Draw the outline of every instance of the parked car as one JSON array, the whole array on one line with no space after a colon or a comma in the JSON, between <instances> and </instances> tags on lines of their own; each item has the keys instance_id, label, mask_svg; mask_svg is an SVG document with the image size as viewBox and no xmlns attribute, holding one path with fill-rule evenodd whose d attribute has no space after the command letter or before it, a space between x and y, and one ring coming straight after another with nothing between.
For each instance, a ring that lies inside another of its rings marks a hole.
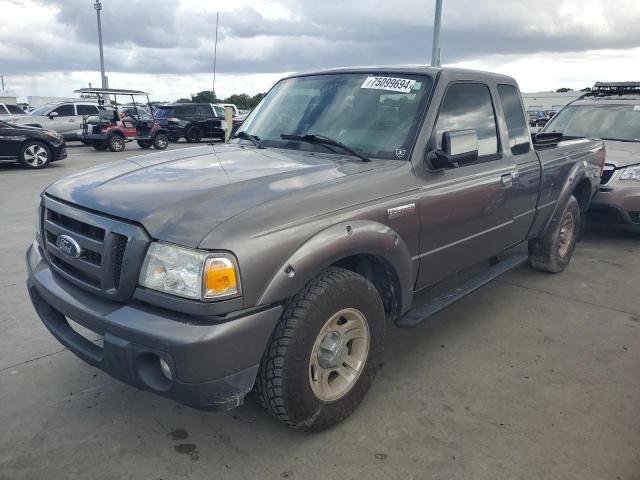
<instances>
[{"instance_id":1,"label":"parked car","mask_svg":"<svg viewBox=\"0 0 640 480\"><path fill-rule=\"evenodd\" d=\"M167 130L169 139L174 142L183 137L190 143L195 143L199 142L204 138L211 138L224 139L224 110L209 103L185 103L183 104L172 104L159 106L155 112L158 123Z\"/></svg>"},{"instance_id":2,"label":"parked car","mask_svg":"<svg viewBox=\"0 0 640 480\"><path fill-rule=\"evenodd\" d=\"M39 128L10 124L0 120L0 161L17 161L24 167L30 169L39 169L46 168L51 162L63 159L67 157L65 141L61 135L53 131Z\"/></svg>"},{"instance_id":3,"label":"parked car","mask_svg":"<svg viewBox=\"0 0 640 480\"><path fill-rule=\"evenodd\" d=\"M0 119L16 115L18 116L22 115L26 115L25 111L17 105L4 103L0 103Z\"/></svg>"},{"instance_id":4,"label":"parked car","mask_svg":"<svg viewBox=\"0 0 640 480\"><path fill-rule=\"evenodd\" d=\"M233 110L233 115L234 117L240 115L240 114L239 110L235 104L227 103L219 103L213 105L220 107L224 112L224 108L227 107L231 107Z\"/></svg>"},{"instance_id":5,"label":"parked car","mask_svg":"<svg viewBox=\"0 0 640 480\"><path fill-rule=\"evenodd\" d=\"M264 408L284 423L298 429L319 431L343 420L351 414L367 392L382 361L385 331L389 326L412 327L506 271L528 260L537 271L560 272L570 263L583 216L597 188L604 159L603 141L582 139L563 141L560 134L537 134L533 145L514 78L462 69L414 68L341 69L288 77L276 84L228 144L157 153L79 173L47 187L41 198L37 238L27 252L28 288L34 307L50 332L80 358L129 384L198 408L225 410L238 406L253 387ZM71 320L104 337L101 346L72 329ZM436 295L430 287L443 289L445 279L451 289Z\"/></svg>"},{"instance_id":6,"label":"parked car","mask_svg":"<svg viewBox=\"0 0 640 480\"><path fill-rule=\"evenodd\" d=\"M95 115L99 113L99 109L97 104L81 100L77 101L69 101L46 104L34 110L26 115L16 115L5 120L8 122L16 125L31 126L35 126L58 132L64 137L66 141L78 141L82 140L82 129L83 117L90 115Z\"/></svg>"},{"instance_id":7,"label":"parked car","mask_svg":"<svg viewBox=\"0 0 640 480\"><path fill-rule=\"evenodd\" d=\"M640 82L597 82L591 92L565 106L548 124L544 131L561 133L567 138L603 138L606 146L607 157L599 191L591 205L590 218L597 221L617 225L640 233Z\"/></svg>"}]
</instances>

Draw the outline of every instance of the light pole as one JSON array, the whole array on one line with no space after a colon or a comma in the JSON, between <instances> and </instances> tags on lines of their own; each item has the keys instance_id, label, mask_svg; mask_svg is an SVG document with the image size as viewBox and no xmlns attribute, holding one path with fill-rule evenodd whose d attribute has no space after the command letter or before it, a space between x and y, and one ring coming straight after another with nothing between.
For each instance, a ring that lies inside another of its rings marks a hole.
<instances>
[{"instance_id":1,"label":"light pole","mask_svg":"<svg viewBox=\"0 0 640 480\"><path fill-rule=\"evenodd\" d=\"M431 66L438 67L440 66L440 31L441 27L442 5L442 0L436 0L433 37L432 53L431 62Z\"/></svg>"},{"instance_id":2,"label":"light pole","mask_svg":"<svg viewBox=\"0 0 640 480\"><path fill-rule=\"evenodd\" d=\"M106 81L105 71L104 66L103 45L102 41L101 20L101 13L102 6L100 0L96 0L94 4L94 9L96 10L97 14L98 33L99 39L100 67L101 65L101 80L102 88L107 88Z\"/></svg>"}]
</instances>

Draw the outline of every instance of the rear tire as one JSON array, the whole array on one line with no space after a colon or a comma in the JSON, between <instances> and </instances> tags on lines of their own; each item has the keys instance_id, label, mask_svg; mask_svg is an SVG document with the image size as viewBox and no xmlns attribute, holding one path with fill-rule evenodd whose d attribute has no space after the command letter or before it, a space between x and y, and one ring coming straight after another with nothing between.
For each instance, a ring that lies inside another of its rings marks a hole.
<instances>
[{"instance_id":1,"label":"rear tire","mask_svg":"<svg viewBox=\"0 0 640 480\"><path fill-rule=\"evenodd\" d=\"M185 134L185 138L188 143L197 143L201 141L202 137L202 131L199 127L195 126L192 126L187 129Z\"/></svg>"},{"instance_id":2,"label":"rear tire","mask_svg":"<svg viewBox=\"0 0 640 480\"><path fill-rule=\"evenodd\" d=\"M115 152L121 152L125 150L126 145L125 138L121 135L117 134L113 134L107 141L107 145L110 151Z\"/></svg>"},{"instance_id":3,"label":"rear tire","mask_svg":"<svg viewBox=\"0 0 640 480\"><path fill-rule=\"evenodd\" d=\"M36 141L27 141L20 150L19 158L19 162L24 168L31 169L42 169L47 167L51 163L52 155L51 150L44 143Z\"/></svg>"},{"instance_id":4,"label":"rear tire","mask_svg":"<svg viewBox=\"0 0 640 480\"><path fill-rule=\"evenodd\" d=\"M165 134L161 133L157 133L153 138L152 143L154 148L158 150L163 150L167 148L169 143L169 139L168 138Z\"/></svg>"},{"instance_id":5,"label":"rear tire","mask_svg":"<svg viewBox=\"0 0 640 480\"><path fill-rule=\"evenodd\" d=\"M315 432L323 430L344 420L355 410L372 384L382 357L385 331L385 315L382 301L375 287L365 278L353 272L339 268L329 268L311 281L288 303L263 357L256 383L256 392L263 407L280 421L296 429Z\"/></svg>"},{"instance_id":6,"label":"rear tire","mask_svg":"<svg viewBox=\"0 0 640 480\"><path fill-rule=\"evenodd\" d=\"M576 243L580 234L582 217L579 204L575 197L571 196L555 229L538 238L529 241L529 261L531 266L537 270L555 273L563 271L569 263L572 257Z\"/></svg>"}]
</instances>

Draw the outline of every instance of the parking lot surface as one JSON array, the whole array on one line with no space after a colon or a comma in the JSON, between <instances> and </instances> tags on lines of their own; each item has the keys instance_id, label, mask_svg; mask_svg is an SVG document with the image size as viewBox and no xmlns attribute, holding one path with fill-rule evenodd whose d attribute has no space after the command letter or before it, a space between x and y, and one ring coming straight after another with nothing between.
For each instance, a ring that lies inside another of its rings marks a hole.
<instances>
[{"instance_id":1,"label":"parking lot surface","mask_svg":"<svg viewBox=\"0 0 640 480\"><path fill-rule=\"evenodd\" d=\"M91 148L71 143L68 158L42 171L27 171L10 164L0 165L0 385L0 479L171 479L175 478L230 479L360 479L364 478L405 479L640 479L640 235L590 227L567 270L559 275L544 274L523 266L471 295L411 331L389 328L384 365L364 402L351 418L327 432L311 435L289 430L264 413L251 395L241 408L220 414L197 411L124 385L81 361L55 341L36 316L26 293L24 253L34 236L35 207L40 191L58 178L109 161L150 152L129 144L124 153L96 152ZM185 148L188 144L172 144L169 148Z\"/></svg>"}]
</instances>

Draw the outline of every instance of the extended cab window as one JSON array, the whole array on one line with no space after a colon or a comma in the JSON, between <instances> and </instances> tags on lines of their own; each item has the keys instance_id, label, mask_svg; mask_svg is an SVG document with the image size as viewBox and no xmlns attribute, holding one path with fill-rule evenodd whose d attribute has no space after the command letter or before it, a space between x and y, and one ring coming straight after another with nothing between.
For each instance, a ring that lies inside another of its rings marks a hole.
<instances>
[{"instance_id":1,"label":"extended cab window","mask_svg":"<svg viewBox=\"0 0 640 480\"><path fill-rule=\"evenodd\" d=\"M74 105L70 104L65 104L67 105L62 105L54 109L51 113L56 112L57 112L59 117L74 116L75 112Z\"/></svg>"},{"instance_id":2,"label":"extended cab window","mask_svg":"<svg viewBox=\"0 0 640 480\"><path fill-rule=\"evenodd\" d=\"M498 145L496 120L489 88L485 84L475 83L453 83L447 90L444 97L433 133L432 144L436 149L441 149L443 133L461 130L475 130L478 136L479 148L479 161L488 161L497 159Z\"/></svg>"},{"instance_id":3,"label":"extended cab window","mask_svg":"<svg viewBox=\"0 0 640 480\"><path fill-rule=\"evenodd\" d=\"M509 137L509 146L513 155L528 153L530 149L530 136L519 95L515 86L503 84L505 85L498 85L498 92L504 113Z\"/></svg>"}]
</instances>

